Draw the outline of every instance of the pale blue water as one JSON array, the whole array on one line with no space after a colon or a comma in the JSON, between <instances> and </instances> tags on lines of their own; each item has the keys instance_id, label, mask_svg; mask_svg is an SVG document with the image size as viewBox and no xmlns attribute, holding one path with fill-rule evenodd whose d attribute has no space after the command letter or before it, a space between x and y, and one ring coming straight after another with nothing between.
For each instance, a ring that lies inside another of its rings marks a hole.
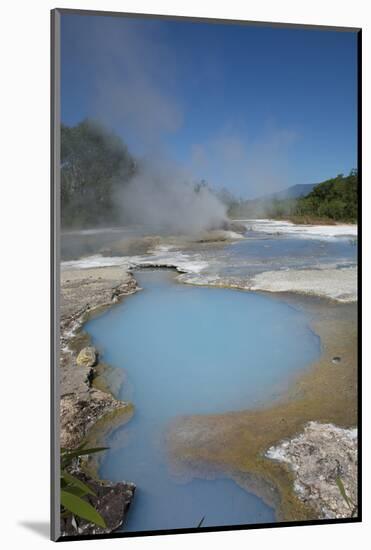
<instances>
[{"instance_id":1,"label":"pale blue water","mask_svg":"<svg viewBox=\"0 0 371 550\"><path fill-rule=\"evenodd\" d=\"M168 424L179 415L202 413L216 413L253 407L257 402L270 399L287 386L292 376L318 358L320 353L320 340L308 327L308 319L305 314L276 299L254 293L220 289L193 287L176 283L169 271L144 271L134 274L144 289L85 325L94 343L102 351L103 360L114 366L125 369L127 377L119 398L131 400L135 405L135 414L130 422L115 432L109 442L110 450L105 453L100 473L103 478L134 481L138 487L125 529L129 531L161 530L196 527L201 518L206 515L203 526L250 524L275 521L275 512L259 498L243 490L230 479L203 480L198 478L183 484L172 474L164 450L163 439Z\"/></svg>"}]
</instances>

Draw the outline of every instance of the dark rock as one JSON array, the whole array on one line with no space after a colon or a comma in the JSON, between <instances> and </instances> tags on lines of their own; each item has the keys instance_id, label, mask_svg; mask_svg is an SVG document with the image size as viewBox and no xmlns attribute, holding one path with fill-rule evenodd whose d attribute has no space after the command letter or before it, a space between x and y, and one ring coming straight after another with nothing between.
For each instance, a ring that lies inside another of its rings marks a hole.
<instances>
[{"instance_id":1,"label":"dark rock","mask_svg":"<svg viewBox=\"0 0 371 550\"><path fill-rule=\"evenodd\" d=\"M72 516L61 519L61 528L62 536L71 536L110 533L116 530L124 523L134 495L135 489L135 485L126 481L115 483L107 481L97 481L90 478L81 472L73 472L73 475L88 485L94 492L97 496L91 496L85 497L104 519L107 525L106 529L100 527L83 519L75 517L73 521Z\"/></svg>"}]
</instances>

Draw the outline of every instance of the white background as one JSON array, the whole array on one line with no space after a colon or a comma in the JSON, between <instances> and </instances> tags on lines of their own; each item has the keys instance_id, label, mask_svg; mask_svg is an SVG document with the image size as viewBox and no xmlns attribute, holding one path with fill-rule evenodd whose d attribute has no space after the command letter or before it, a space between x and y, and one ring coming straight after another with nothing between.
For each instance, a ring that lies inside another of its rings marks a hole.
<instances>
[{"instance_id":1,"label":"white background","mask_svg":"<svg viewBox=\"0 0 371 550\"><path fill-rule=\"evenodd\" d=\"M370 19L366 1L290 0L255 0L247 2L230 0L216 4L210 0L164 1L85 0L55 3L47 0L8 0L2 3L0 25L1 55L0 76L1 107L0 130L2 159L1 164L0 218L1 226L1 302L0 319L1 323L0 398L2 426L0 460L0 543L3 548L38 548L53 544L48 539L49 499L49 195L49 9L63 7L218 17L225 18L363 27L364 121L364 173L363 177L364 241L370 234L370 222L367 216L370 205L369 179L370 175L369 105L370 91ZM100 541L74 542L72 547L109 548L149 549L221 547L245 548L327 548L346 549L365 546L366 535L371 540L370 517L370 480L371 468L369 436L370 408L366 401L370 386L370 352L367 344L370 337L370 294L369 290L370 258L364 255L364 386L366 390L364 413L364 524L279 529Z\"/></svg>"}]
</instances>

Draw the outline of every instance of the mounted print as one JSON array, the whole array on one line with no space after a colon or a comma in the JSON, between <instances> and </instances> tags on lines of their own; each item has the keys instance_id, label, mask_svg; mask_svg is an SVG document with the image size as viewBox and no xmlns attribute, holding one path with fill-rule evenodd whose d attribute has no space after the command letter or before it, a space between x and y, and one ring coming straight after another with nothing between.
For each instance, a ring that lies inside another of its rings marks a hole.
<instances>
[{"instance_id":1,"label":"mounted print","mask_svg":"<svg viewBox=\"0 0 371 550\"><path fill-rule=\"evenodd\" d=\"M357 355L359 337L357 276L360 203L360 87L361 29L56 9L52 16L52 539L65 540L361 521L361 510L358 462L359 440L357 379L360 371Z\"/></svg>"}]
</instances>

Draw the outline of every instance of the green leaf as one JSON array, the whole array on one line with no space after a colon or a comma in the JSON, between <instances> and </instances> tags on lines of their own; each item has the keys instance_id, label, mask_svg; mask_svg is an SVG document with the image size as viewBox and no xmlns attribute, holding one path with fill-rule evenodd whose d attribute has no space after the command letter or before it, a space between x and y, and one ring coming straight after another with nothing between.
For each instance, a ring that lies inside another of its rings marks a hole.
<instances>
[{"instance_id":1,"label":"green leaf","mask_svg":"<svg viewBox=\"0 0 371 550\"><path fill-rule=\"evenodd\" d=\"M97 447L99 448L83 449L77 449L73 451L69 451L65 453L63 453L61 458L62 458L61 462L62 468L63 468L69 464L73 458L76 458L85 455L87 455L109 449L106 447Z\"/></svg>"},{"instance_id":2,"label":"green leaf","mask_svg":"<svg viewBox=\"0 0 371 550\"><path fill-rule=\"evenodd\" d=\"M67 482L67 483L79 488L84 491L88 494L95 496L96 496L93 490L79 479L73 476L67 472L62 470L61 474L61 478Z\"/></svg>"},{"instance_id":3,"label":"green leaf","mask_svg":"<svg viewBox=\"0 0 371 550\"><path fill-rule=\"evenodd\" d=\"M75 495L79 497L83 497L87 495L88 494L87 491L81 489L81 488L73 486L68 486L64 488L64 492L65 491L71 494Z\"/></svg>"},{"instance_id":4,"label":"green leaf","mask_svg":"<svg viewBox=\"0 0 371 550\"><path fill-rule=\"evenodd\" d=\"M202 518L197 526L197 528L201 528L202 525L205 519L205 516L203 517Z\"/></svg>"},{"instance_id":5,"label":"green leaf","mask_svg":"<svg viewBox=\"0 0 371 550\"><path fill-rule=\"evenodd\" d=\"M336 479L336 483L343 498L347 504L350 509L352 509L352 506L350 501L346 493L344 485L340 477L337 477Z\"/></svg>"},{"instance_id":6,"label":"green leaf","mask_svg":"<svg viewBox=\"0 0 371 550\"><path fill-rule=\"evenodd\" d=\"M65 453L63 453L63 458L72 458L84 455L92 454L98 452L109 449L107 448L109 447L96 447L98 448L82 449L77 449L72 451L68 451Z\"/></svg>"},{"instance_id":7,"label":"green leaf","mask_svg":"<svg viewBox=\"0 0 371 550\"><path fill-rule=\"evenodd\" d=\"M79 517L87 520L103 528L106 528L106 523L102 516L87 502L83 500L83 499L64 490L61 490L61 495L60 500L63 507Z\"/></svg>"}]
</instances>

